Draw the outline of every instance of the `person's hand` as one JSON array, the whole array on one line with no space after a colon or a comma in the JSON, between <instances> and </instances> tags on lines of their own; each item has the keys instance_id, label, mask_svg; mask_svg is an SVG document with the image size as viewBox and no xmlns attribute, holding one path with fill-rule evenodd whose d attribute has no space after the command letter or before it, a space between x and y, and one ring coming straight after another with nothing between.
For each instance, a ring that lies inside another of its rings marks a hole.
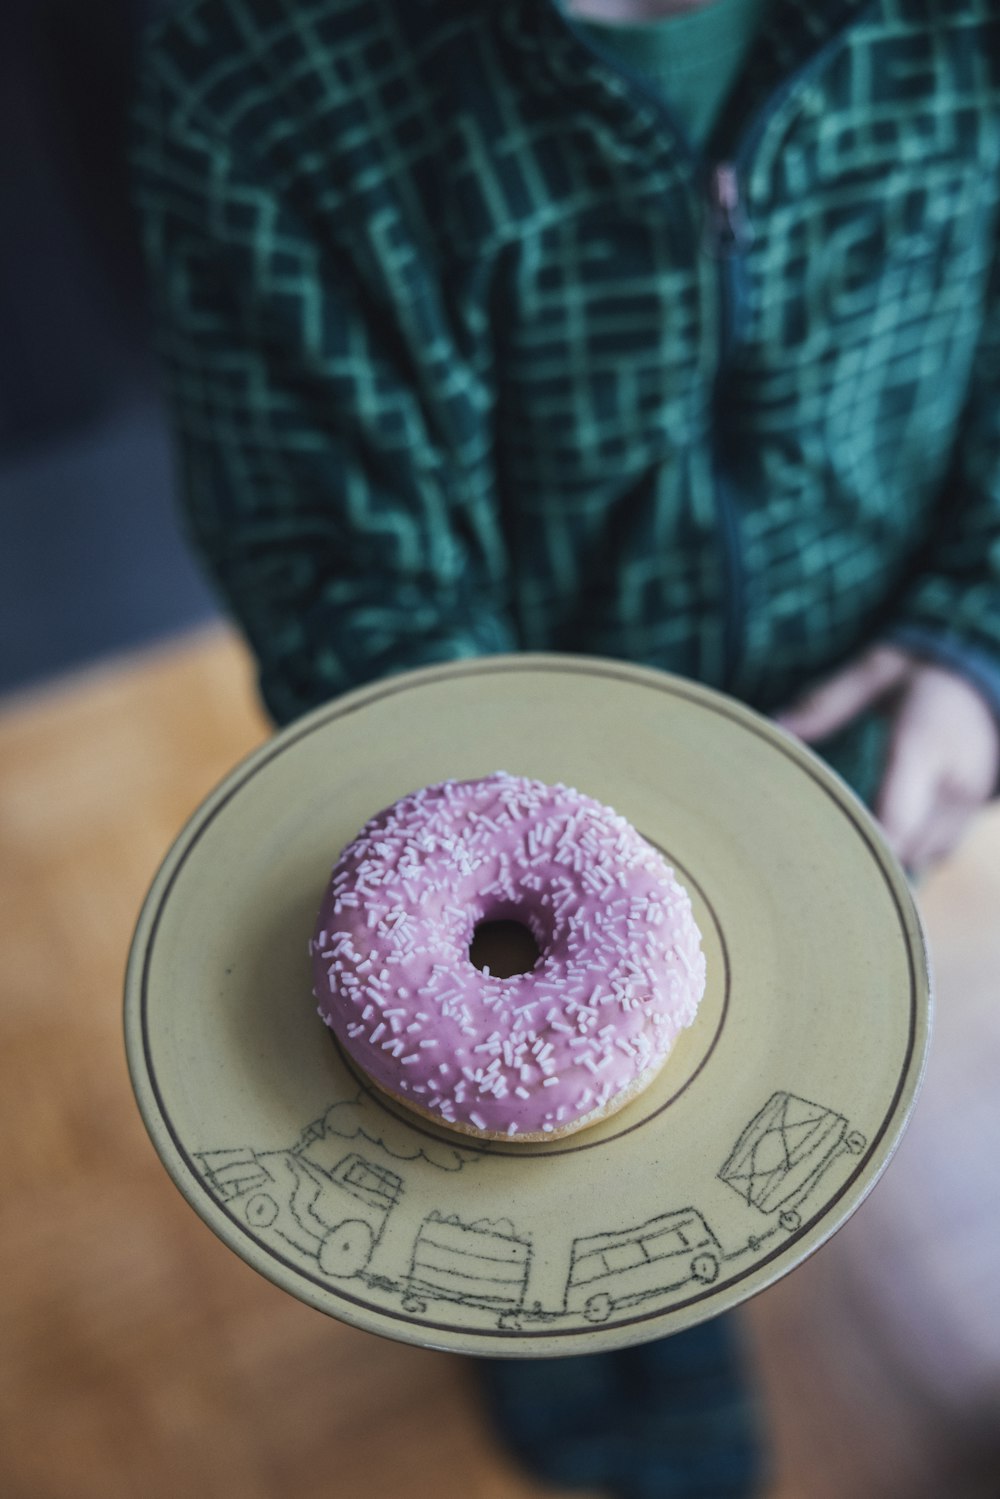
<instances>
[{"instance_id":1,"label":"person's hand","mask_svg":"<svg viewBox=\"0 0 1000 1499\"><path fill-rule=\"evenodd\" d=\"M1000 727L985 699L963 676L892 646L878 644L775 716L780 726L807 742L820 741L842 728L866 708L881 703L890 713L892 724L886 764L874 810L898 859L910 870L918 873L953 851L975 813L996 788L1000 759Z\"/></svg>"}]
</instances>

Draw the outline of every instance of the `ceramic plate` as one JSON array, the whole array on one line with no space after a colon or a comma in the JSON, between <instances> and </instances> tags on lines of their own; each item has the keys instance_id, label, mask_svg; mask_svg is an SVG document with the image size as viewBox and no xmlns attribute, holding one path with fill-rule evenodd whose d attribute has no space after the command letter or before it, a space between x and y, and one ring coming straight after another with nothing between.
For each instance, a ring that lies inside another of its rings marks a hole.
<instances>
[{"instance_id":1,"label":"ceramic plate","mask_svg":"<svg viewBox=\"0 0 1000 1499\"><path fill-rule=\"evenodd\" d=\"M866 810L816 757L757 715L722 695L661 673L596 659L523 655L465 662L397 677L337 700L283 731L238 767L190 819L161 867L140 917L127 975L126 1034L132 1078L147 1127L166 1167L195 1210L248 1263L303 1301L363 1329L427 1346L491 1355L554 1355L616 1347L660 1336L721 1312L777 1280L822 1244L863 1200L887 1162L914 1102L928 1037L929 979L918 917L905 880ZM333 860L369 817L411 789L447 778L474 778L498 769L573 786L616 808L664 853L690 891L708 959L708 988L699 1014L649 1091L602 1125L550 1145L478 1144L418 1119L370 1088L344 1060L315 1011L306 945Z\"/></svg>"}]
</instances>

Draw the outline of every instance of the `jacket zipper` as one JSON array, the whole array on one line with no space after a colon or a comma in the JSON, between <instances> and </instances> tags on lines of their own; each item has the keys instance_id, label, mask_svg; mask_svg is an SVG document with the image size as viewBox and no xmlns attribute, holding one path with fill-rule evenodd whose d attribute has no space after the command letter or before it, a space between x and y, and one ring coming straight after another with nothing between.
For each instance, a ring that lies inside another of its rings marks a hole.
<instances>
[{"instance_id":1,"label":"jacket zipper","mask_svg":"<svg viewBox=\"0 0 1000 1499\"><path fill-rule=\"evenodd\" d=\"M753 242L753 230L743 201L741 184L737 168L731 160L715 163L709 178L707 210L704 243L706 250L717 259L726 259L745 253Z\"/></svg>"},{"instance_id":2,"label":"jacket zipper","mask_svg":"<svg viewBox=\"0 0 1000 1499\"><path fill-rule=\"evenodd\" d=\"M737 341L741 312L746 303L745 257L753 241L753 229L744 202L739 172L733 161L717 162L710 171L706 198L703 249L717 262L719 275L719 364L716 377L716 401L726 373L726 367ZM715 506L720 532L724 582L722 647L723 651L722 687L734 688L742 654L746 610L744 569L736 503L716 445L713 463Z\"/></svg>"},{"instance_id":3,"label":"jacket zipper","mask_svg":"<svg viewBox=\"0 0 1000 1499\"><path fill-rule=\"evenodd\" d=\"M717 262L719 270L719 366L716 385L720 385L729 359L739 339L741 315L747 303L746 257L755 237L746 202L745 183L753 155L767 127L786 99L804 79L819 71L847 27L841 26L773 91L734 143L733 149L725 158L710 160L703 200L702 249ZM736 504L716 453L714 465L716 511L721 533L726 592L723 607L723 687L733 689L744 650L745 584ZM593 44L587 36L577 29L556 0L565 25L590 54L630 83L655 108L680 145L696 172L704 172L705 162L667 102L638 75ZM849 23L854 25L877 6L877 0L860 5Z\"/></svg>"},{"instance_id":4,"label":"jacket zipper","mask_svg":"<svg viewBox=\"0 0 1000 1499\"><path fill-rule=\"evenodd\" d=\"M720 300L718 389L740 335L740 326L748 301L746 257L755 237L746 199L745 186L753 156L770 121L801 82L820 71L831 51L841 42L842 26L774 90L739 136L729 155L710 164L707 181L703 248L718 263ZM723 687L734 690L742 661L745 639L746 586L737 505L716 449L714 466L716 510L721 532L726 592L723 629ZM877 0L868 0L855 11L851 24L856 24L876 6Z\"/></svg>"}]
</instances>

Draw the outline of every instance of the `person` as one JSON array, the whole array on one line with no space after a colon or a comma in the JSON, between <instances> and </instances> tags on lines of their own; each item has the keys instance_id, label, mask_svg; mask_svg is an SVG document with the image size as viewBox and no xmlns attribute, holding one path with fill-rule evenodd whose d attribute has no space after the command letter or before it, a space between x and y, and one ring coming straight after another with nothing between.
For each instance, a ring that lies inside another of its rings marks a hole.
<instances>
[{"instance_id":1,"label":"person","mask_svg":"<svg viewBox=\"0 0 1000 1499\"><path fill-rule=\"evenodd\" d=\"M875 808L898 855L916 873L950 850L997 782L1000 733L1000 270L997 259L1000 141L1000 0L313 0L186 0L150 36L136 113L135 176L178 445L189 532L257 654L263 698L279 724L353 685L408 667L497 652L545 649L617 657L678 672L736 695L812 743ZM488 1367L495 1407L520 1454L549 1477L637 1499L752 1493L760 1461L731 1328L726 1317L623 1355L561 1361L559 1381L529 1364Z\"/></svg>"}]
</instances>

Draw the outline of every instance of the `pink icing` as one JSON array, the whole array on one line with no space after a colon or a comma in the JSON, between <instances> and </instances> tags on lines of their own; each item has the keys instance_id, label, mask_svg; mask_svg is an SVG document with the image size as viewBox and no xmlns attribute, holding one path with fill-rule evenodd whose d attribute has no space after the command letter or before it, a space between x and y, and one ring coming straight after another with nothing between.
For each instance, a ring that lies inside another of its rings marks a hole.
<instances>
[{"instance_id":1,"label":"pink icing","mask_svg":"<svg viewBox=\"0 0 1000 1499\"><path fill-rule=\"evenodd\" d=\"M413 792L373 818L341 855L333 871L310 947L319 1012L346 1050L375 1081L448 1123L509 1135L555 1132L606 1104L665 1057L680 1030L692 1022L704 989L705 962L689 898L663 859L621 815L576 791L498 772L479 781L447 782ZM502 979L474 967L468 949L478 922L514 918L531 928L541 954L529 972Z\"/></svg>"}]
</instances>

